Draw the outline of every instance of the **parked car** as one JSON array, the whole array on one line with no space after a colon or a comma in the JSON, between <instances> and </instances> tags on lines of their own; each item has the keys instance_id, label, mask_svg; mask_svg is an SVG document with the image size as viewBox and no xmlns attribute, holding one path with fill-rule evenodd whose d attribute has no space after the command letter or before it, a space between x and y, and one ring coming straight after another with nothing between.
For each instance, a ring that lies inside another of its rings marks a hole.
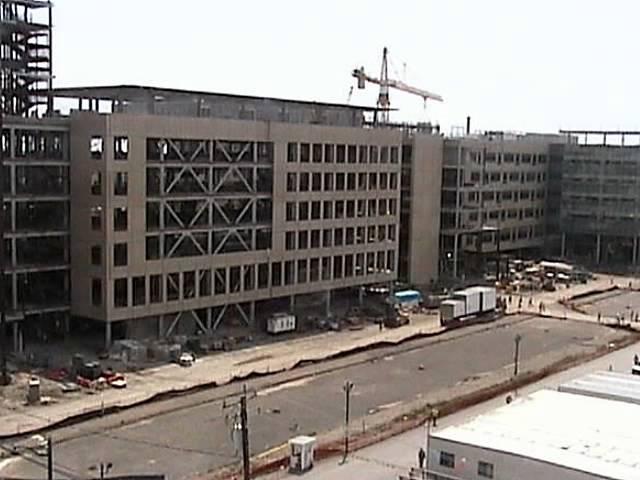
<instances>
[{"instance_id":1,"label":"parked car","mask_svg":"<svg viewBox=\"0 0 640 480\"><path fill-rule=\"evenodd\" d=\"M194 354L187 352L185 352L180 355L178 362L179 365L183 367L191 367L195 362L195 358Z\"/></svg>"}]
</instances>

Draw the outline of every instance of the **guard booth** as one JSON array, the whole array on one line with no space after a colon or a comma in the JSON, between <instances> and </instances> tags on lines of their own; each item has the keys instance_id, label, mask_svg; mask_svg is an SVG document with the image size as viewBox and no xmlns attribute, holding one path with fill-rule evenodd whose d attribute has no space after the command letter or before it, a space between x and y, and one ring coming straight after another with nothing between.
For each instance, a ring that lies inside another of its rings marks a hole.
<instances>
[{"instance_id":1,"label":"guard booth","mask_svg":"<svg viewBox=\"0 0 640 480\"><path fill-rule=\"evenodd\" d=\"M289 464L289 471L292 473L301 474L309 470L313 467L314 459L314 453L316 441L316 437L304 436L299 436L289 440L290 459Z\"/></svg>"}]
</instances>

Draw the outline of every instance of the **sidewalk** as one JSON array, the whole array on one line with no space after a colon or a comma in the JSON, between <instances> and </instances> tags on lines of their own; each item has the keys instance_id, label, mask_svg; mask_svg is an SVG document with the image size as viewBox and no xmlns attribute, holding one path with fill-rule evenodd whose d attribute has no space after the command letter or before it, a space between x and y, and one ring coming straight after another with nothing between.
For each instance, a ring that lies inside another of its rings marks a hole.
<instances>
[{"instance_id":1,"label":"sidewalk","mask_svg":"<svg viewBox=\"0 0 640 480\"><path fill-rule=\"evenodd\" d=\"M413 315L410 324L401 328L380 330L377 325L368 325L364 329L324 333L303 338L284 341L201 358L190 368L168 365L126 375L128 385L125 390L107 389L99 393L46 406L22 407L0 417L0 438L7 438L41 430L72 418L115 408L126 408L149 400L161 394L184 391L198 387L220 385L254 374L263 374L289 370L301 362L319 361L337 355L383 343L396 344L415 336L442 332L438 315Z\"/></svg>"}]
</instances>

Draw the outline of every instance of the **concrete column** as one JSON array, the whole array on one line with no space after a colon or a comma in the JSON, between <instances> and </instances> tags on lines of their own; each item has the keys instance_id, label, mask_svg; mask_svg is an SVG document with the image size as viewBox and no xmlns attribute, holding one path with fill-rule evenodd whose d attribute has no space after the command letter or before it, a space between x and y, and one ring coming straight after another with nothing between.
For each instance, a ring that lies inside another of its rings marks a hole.
<instances>
[{"instance_id":1,"label":"concrete column","mask_svg":"<svg viewBox=\"0 0 640 480\"><path fill-rule=\"evenodd\" d=\"M601 252L601 234L597 234L596 243L596 257L595 255L596 264L600 264Z\"/></svg>"},{"instance_id":2,"label":"concrete column","mask_svg":"<svg viewBox=\"0 0 640 480\"><path fill-rule=\"evenodd\" d=\"M291 313L295 312L295 295L291 295L289 298L289 307L290 313Z\"/></svg>"},{"instance_id":3,"label":"concrete column","mask_svg":"<svg viewBox=\"0 0 640 480\"><path fill-rule=\"evenodd\" d=\"M360 307L362 307L364 302L363 303L364 297L364 287L362 286L360 286L358 290L358 303Z\"/></svg>"},{"instance_id":4,"label":"concrete column","mask_svg":"<svg viewBox=\"0 0 640 480\"><path fill-rule=\"evenodd\" d=\"M255 327L256 323L255 318L255 301L251 301L249 307L249 320L252 327Z\"/></svg>"},{"instance_id":5,"label":"concrete column","mask_svg":"<svg viewBox=\"0 0 640 480\"><path fill-rule=\"evenodd\" d=\"M105 349L109 349L111 347L112 341L112 327L111 322L105 322Z\"/></svg>"},{"instance_id":6,"label":"concrete column","mask_svg":"<svg viewBox=\"0 0 640 480\"><path fill-rule=\"evenodd\" d=\"M561 250L560 254L561 258L564 258L566 253L566 235L567 234L563 233L561 235Z\"/></svg>"},{"instance_id":7,"label":"concrete column","mask_svg":"<svg viewBox=\"0 0 640 480\"><path fill-rule=\"evenodd\" d=\"M21 351L19 331L19 322L15 321L12 323L13 343L13 351L16 353L20 353Z\"/></svg>"},{"instance_id":8,"label":"concrete column","mask_svg":"<svg viewBox=\"0 0 640 480\"><path fill-rule=\"evenodd\" d=\"M164 338L164 332L165 334L164 327L164 316L165 315L162 314L158 315L158 339L160 339Z\"/></svg>"},{"instance_id":9,"label":"concrete column","mask_svg":"<svg viewBox=\"0 0 640 480\"><path fill-rule=\"evenodd\" d=\"M325 294L325 309L326 317L331 317L331 290L327 290Z\"/></svg>"},{"instance_id":10,"label":"concrete column","mask_svg":"<svg viewBox=\"0 0 640 480\"><path fill-rule=\"evenodd\" d=\"M638 238L634 236L633 240L632 255L632 264L635 265L637 264L637 256L638 242Z\"/></svg>"},{"instance_id":11,"label":"concrete column","mask_svg":"<svg viewBox=\"0 0 640 480\"><path fill-rule=\"evenodd\" d=\"M458 261L458 242L459 234L455 232L454 237L454 241L453 262L453 277L457 279Z\"/></svg>"},{"instance_id":12,"label":"concrete column","mask_svg":"<svg viewBox=\"0 0 640 480\"><path fill-rule=\"evenodd\" d=\"M207 308L206 323L206 327L208 332L212 332L213 318L213 308ZM215 281L215 277L213 280ZM213 285L212 283L212 287L213 289Z\"/></svg>"}]
</instances>

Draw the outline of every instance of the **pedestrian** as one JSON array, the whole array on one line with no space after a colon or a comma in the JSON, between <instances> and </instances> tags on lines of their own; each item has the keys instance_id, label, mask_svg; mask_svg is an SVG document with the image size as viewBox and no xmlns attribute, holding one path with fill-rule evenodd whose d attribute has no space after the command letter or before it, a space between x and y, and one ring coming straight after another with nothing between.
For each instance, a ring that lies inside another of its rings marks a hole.
<instances>
[{"instance_id":1,"label":"pedestrian","mask_svg":"<svg viewBox=\"0 0 640 480\"><path fill-rule=\"evenodd\" d=\"M508 300L509 306L512 302L512 297L513 296L509 295Z\"/></svg>"},{"instance_id":2,"label":"pedestrian","mask_svg":"<svg viewBox=\"0 0 640 480\"><path fill-rule=\"evenodd\" d=\"M640 360L637 353L636 355L635 353L634 357L634 361L633 359L634 365L638 365L640 364Z\"/></svg>"},{"instance_id":3,"label":"pedestrian","mask_svg":"<svg viewBox=\"0 0 640 480\"><path fill-rule=\"evenodd\" d=\"M518 305L518 309L521 309L522 307L522 297L520 297L519 300Z\"/></svg>"},{"instance_id":4,"label":"pedestrian","mask_svg":"<svg viewBox=\"0 0 640 480\"><path fill-rule=\"evenodd\" d=\"M424 448L421 447L418 452L418 464L420 469L423 469L424 467L426 457L426 453L424 449Z\"/></svg>"},{"instance_id":5,"label":"pedestrian","mask_svg":"<svg viewBox=\"0 0 640 480\"><path fill-rule=\"evenodd\" d=\"M382 331L383 329L383 322L381 319L379 322L379 331Z\"/></svg>"},{"instance_id":6,"label":"pedestrian","mask_svg":"<svg viewBox=\"0 0 640 480\"><path fill-rule=\"evenodd\" d=\"M529 306L532 306L533 304L533 299L531 296L529 299Z\"/></svg>"},{"instance_id":7,"label":"pedestrian","mask_svg":"<svg viewBox=\"0 0 640 480\"><path fill-rule=\"evenodd\" d=\"M597 314L597 319L598 323L601 323L601 314L599 311Z\"/></svg>"}]
</instances>

